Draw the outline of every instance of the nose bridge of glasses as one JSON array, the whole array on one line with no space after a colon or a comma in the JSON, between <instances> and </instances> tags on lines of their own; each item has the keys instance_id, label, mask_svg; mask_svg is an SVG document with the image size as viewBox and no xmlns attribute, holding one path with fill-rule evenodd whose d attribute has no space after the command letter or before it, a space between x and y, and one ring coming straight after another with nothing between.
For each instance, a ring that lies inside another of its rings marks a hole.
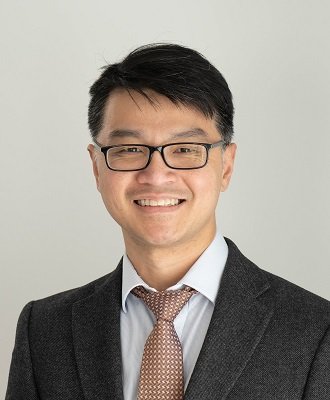
<instances>
[{"instance_id":1,"label":"nose bridge of glasses","mask_svg":"<svg viewBox=\"0 0 330 400\"><path fill-rule=\"evenodd\" d=\"M149 163L150 163L152 159L155 152L159 152L160 155L164 163L166 164L165 158L164 155L164 149L163 151L164 146L148 146L150 152L149 159Z\"/></svg>"}]
</instances>

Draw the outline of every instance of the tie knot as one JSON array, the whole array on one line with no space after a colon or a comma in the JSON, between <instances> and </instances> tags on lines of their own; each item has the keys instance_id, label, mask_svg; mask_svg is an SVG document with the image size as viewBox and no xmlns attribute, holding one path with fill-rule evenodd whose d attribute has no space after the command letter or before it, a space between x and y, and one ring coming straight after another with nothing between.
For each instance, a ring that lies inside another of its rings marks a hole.
<instances>
[{"instance_id":1,"label":"tie knot","mask_svg":"<svg viewBox=\"0 0 330 400\"><path fill-rule=\"evenodd\" d=\"M183 307L188 301L192 295L196 293L196 290L192 289L193 288L187 286L182 289L156 292L151 292L147 291L144 287L138 286L131 291L137 297L142 299L150 310L153 312L157 320L161 319L172 322L179 313Z\"/></svg>"}]
</instances>

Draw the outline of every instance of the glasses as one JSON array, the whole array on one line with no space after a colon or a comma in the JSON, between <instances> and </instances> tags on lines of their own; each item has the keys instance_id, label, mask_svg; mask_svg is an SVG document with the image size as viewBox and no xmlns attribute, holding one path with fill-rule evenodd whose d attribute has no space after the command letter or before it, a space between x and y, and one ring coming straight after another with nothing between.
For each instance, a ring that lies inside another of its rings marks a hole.
<instances>
[{"instance_id":1,"label":"glasses","mask_svg":"<svg viewBox=\"0 0 330 400\"><path fill-rule=\"evenodd\" d=\"M117 171L138 171L147 168L151 161L153 153L157 150L161 155L163 160L167 167L174 169L183 170L198 169L204 167L207 163L209 150L220 146L225 147L225 141L222 140L212 144L206 143L183 142L181 143L171 143L161 146L152 146L137 144L124 144L101 147L96 141L94 147L104 154L107 166L110 170Z\"/></svg>"}]
</instances>

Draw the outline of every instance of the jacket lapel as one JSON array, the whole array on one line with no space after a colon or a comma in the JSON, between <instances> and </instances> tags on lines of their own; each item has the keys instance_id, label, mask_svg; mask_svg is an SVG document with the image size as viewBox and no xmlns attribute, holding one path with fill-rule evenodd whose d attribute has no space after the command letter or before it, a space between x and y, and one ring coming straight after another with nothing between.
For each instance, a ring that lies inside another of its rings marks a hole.
<instances>
[{"instance_id":1,"label":"jacket lapel","mask_svg":"<svg viewBox=\"0 0 330 400\"><path fill-rule=\"evenodd\" d=\"M268 290L269 284L263 272L241 254L237 248L230 240L226 239L229 249L229 254L221 282L211 321L198 359L186 390L185 399L190 400L204 400L225 399L247 364L266 329L272 315L272 304L263 299L261 295Z\"/></svg>"},{"instance_id":2,"label":"jacket lapel","mask_svg":"<svg viewBox=\"0 0 330 400\"><path fill-rule=\"evenodd\" d=\"M87 297L73 305L73 338L75 354L81 383L84 395L87 400L108 400L112 398L120 400L123 399L121 368L120 316L121 302L122 263L120 263L115 271L111 273L107 279L91 296Z\"/></svg>"}]
</instances>

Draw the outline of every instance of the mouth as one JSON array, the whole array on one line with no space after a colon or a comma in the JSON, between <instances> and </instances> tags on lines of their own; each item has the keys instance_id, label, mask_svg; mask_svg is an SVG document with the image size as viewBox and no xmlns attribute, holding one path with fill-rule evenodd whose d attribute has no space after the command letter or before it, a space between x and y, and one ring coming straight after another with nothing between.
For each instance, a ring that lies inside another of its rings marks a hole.
<instances>
[{"instance_id":1,"label":"mouth","mask_svg":"<svg viewBox=\"0 0 330 400\"><path fill-rule=\"evenodd\" d=\"M146 199L134 200L134 203L142 207L171 207L176 206L180 204L186 200L183 199L169 198L167 199L162 199L158 200L150 199Z\"/></svg>"}]
</instances>

